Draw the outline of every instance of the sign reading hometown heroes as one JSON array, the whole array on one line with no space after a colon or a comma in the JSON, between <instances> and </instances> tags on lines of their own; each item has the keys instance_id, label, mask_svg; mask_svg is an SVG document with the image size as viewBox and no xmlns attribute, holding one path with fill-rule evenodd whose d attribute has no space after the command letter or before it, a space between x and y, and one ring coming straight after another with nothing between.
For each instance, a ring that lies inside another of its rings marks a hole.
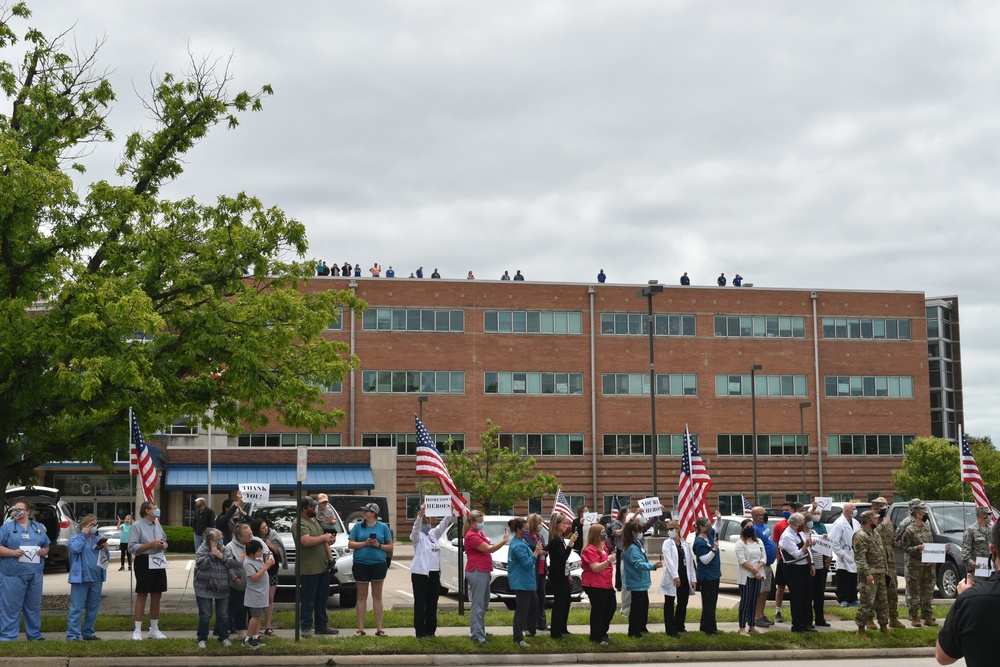
<instances>
[{"instance_id":1,"label":"sign reading hometown heroes","mask_svg":"<svg viewBox=\"0 0 1000 667\"><path fill-rule=\"evenodd\" d=\"M640 499L638 502L639 508L644 518L648 519L655 517L662 516L663 512L661 503L659 497L650 497L648 498Z\"/></svg>"},{"instance_id":2,"label":"sign reading hometown heroes","mask_svg":"<svg viewBox=\"0 0 1000 667\"><path fill-rule=\"evenodd\" d=\"M244 502L263 503L269 502L270 483L240 483L238 486Z\"/></svg>"},{"instance_id":3,"label":"sign reading hometown heroes","mask_svg":"<svg viewBox=\"0 0 1000 667\"><path fill-rule=\"evenodd\" d=\"M453 512L451 497L447 495L429 495L424 498L425 511L424 515L428 517L442 517L451 516Z\"/></svg>"}]
</instances>

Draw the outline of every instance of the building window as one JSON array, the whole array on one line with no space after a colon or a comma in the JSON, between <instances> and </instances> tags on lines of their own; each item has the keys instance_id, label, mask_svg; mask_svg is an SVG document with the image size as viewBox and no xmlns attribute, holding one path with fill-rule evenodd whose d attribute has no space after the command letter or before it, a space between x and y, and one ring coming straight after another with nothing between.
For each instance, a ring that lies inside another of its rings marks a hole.
<instances>
[{"instance_id":1,"label":"building window","mask_svg":"<svg viewBox=\"0 0 1000 667\"><path fill-rule=\"evenodd\" d=\"M805 338L805 318L800 316L761 316L739 315L715 315L714 320L715 337L722 337L787 338Z\"/></svg>"},{"instance_id":2,"label":"building window","mask_svg":"<svg viewBox=\"0 0 1000 667\"><path fill-rule=\"evenodd\" d=\"M858 497L852 492L835 492L831 494L832 502L837 503L843 503L850 502Z\"/></svg>"},{"instance_id":3,"label":"building window","mask_svg":"<svg viewBox=\"0 0 1000 667\"><path fill-rule=\"evenodd\" d=\"M191 417L183 417L174 421L169 428L169 435L198 435L198 423L196 419Z\"/></svg>"},{"instance_id":4,"label":"building window","mask_svg":"<svg viewBox=\"0 0 1000 667\"><path fill-rule=\"evenodd\" d=\"M823 317L822 321L823 335L824 339L856 339L879 340L910 340L910 319L882 318L845 318Z\"/></svg>"},{"instance_id":5,"label":"building window","mask_svg":"<svg viewBox=\"0 0 1000 667\"><path fill-rule=\"evenodd\" d=\"M632 503L632 497L630 494L620 493L619 494L605 495L603 497L603 515L612 515L614 519L618 517L616 515L613 511L613 503L615 498L617 497L620 508L630 507Z\"/></svg>"},{"instance_id":6,"label":"building window","mask_svg":"<svg viewBox=\"0 0 1000 667\"><path fill-rule=\"evenodd\" d=\"M343 330L343 309L338 309L338 315L336 320L328 324L327 329L330 330Z\"/></svg>"},{"instance_id":7,"label":"building window","mask_svg":"<svg viewBox=\"0 0 1000 667\"><path fill-rule=\"evenodd\" d=\"M807 397L807 375L763 375L755 374L755 392L758 397ZM716 378L716 396L751 396L750 375L726 375L718 374Z\"/></svg>"},{"instance_id":8,"label":"building window","mask_svg":"<svg viewBox=\"0 0 1000 667\"><path fill-rule=\"evenodd\" d=\"M485 394L550 394L583 395L583 373L577 373L518 372L487 371L484 376L485 380Z\"/></svg>"},{"instance_id":9,"label":"building window","mask_svg":"<svg viewBox=\"0 0 1000 667\"><path fill-rule=\"evenodd\" d=\"M464 311L459 309L428 309L406 308L388 308L380 307L370 309L362 315L362 329L368 331L445 332L464 332Z\"/></svg>"},{"instance_id":10,"label":"building window","mask_svg":"<svg viewBox=\"0 0 1000 667\"><path fill-rule=\"evenodd\" d=\"M415 433L363 433L362 438L362 447L392 447L396 448L398 456L416 456L416 446ZM445 453L452 451L464 451L464 433L431 433L430 436L440 452Z\"/></svg>"},{"instance_id":11,"label":"building window","mask_svg":"<svg viewBox=\"0 0 1000 667\"><path fill-rule=\"evenodd\" d=\"M343 382L334 382L336 383L324 384L319 384L320 391L323 393L342 393L343 386Z\"/></svg>"},{"instance_id":12,"label":"building window","mask_svg":"<svg viewBox=\"0 0 1000 667\"><path fill-rule=\"evenodd\" d=\"M757 434L757 454L775 456L797 456L808 455L808 435L804 436L797 434ZM717 453L721 456L753 456L752 444L752 434L718 434L717 439Z\"/></svg>"},{"instance_id":13,"label":"building window","mask_svg":"<svg viewBox=\"0 0 1000 667\"><path fill-rule=\"evenodd\" d=\"M238 447L290 447L301 446L324 447L341 447L342 433L323 433L319 434L303 433L244 433L238 437Z\"/></svg>"},{"instance_id":14,"label":"building window","mask_svg":"<svg viewBox=\"0 0 1000 667\"><path fill-rule=\"evenodd\" d=\"M406 519L413 521L417 519L417 513L419 512L422 500L420 495L413 496L409 495L405 497Z\"/></svg>"},{"instance_id":15,"label":"building window","mask_svg":"<svg viewBox=\"0 0 1000 667\"><path fill-rule=\"evenodd\" d=\"M603 454L610 456L651 456L652 451L650 434L603 434ZM657 451L658 455L679 456L683 454L684 434L657 434L658 447ZM697 447L698 441L698 436L692 433L692 439Z\"/></svg>"},{"instance_id":16,"label":"building window","mask_svg":"<svg viewBox=\"0 0 1000 667\"><path fill-rule=\"evenodd\" d=\"M540 456L582 456L584 438L583 434L533 434L501 433L498 438L501 446L508 447L514 452L533 457Z\"/></svg>"},{"instance_id":17,"label":"building window","mask_svg":"<svg viewBox=\"0 0 1000 667\"><path fill-rule=\"evenodd\" d=\"M365 370L362 374L362 388L364 393L464 393L464 372L444 371Z\"/></svg>"},{"instance_id":18,"label":"building window","mask_svg":"<svg viewBox=\"0 0 1000 667\"><path fill-rule=\"evenodd\" d=\"M828 455L835 456L903 456L905 449L916 437L912 434L831 434L827 436Z\"/></svg>"},{"instance_id":19,"label":"building window","mask_svg":"<svg viewBox=\"0 0 1000 667\"><path fill-rule=\"evenodd\" d=\"M527 333L550 334L582 334L582 313L578 311L522 311L500 310L484 310L484 333Z\"/></svg>"},{"instance_id":20,"label":"building window","mask_svg":"<svg viewBox=\"0 0 1000 667\"><path fill-rule=\"evenodd\" d=\"M913 381L911 376L825 376L825 396L830 397L878 397L901 398L913 398Z\"/></svg>"},{"instance_id":21,"label":"building window","mask_svg":"<svg viewBox=\"0 0 1000 667\"><path fill-rule=\"evenodd\" d=\"M719 511L723 516L734 515L744 515L743 494L720 494L718 497L718 505ZM750 501L749 497L747 500Z\"/></svg>"},{"instance_id":22,"label":"building window","mask_svg":"<svg viewBox=\"0 0 1000 667\"><path fill-rule=\"evenodd\" d=\"M601 317L601 333L605 335L637 335L648 336L648 313L634 313L602 312ZM694 314L655 314L654 319L654 336L696 336L695 324L696 319Z\"/></svg>"},{"instance_id":23,"label":"building window","mask_svg":"<svg viewBox=\"0 0 1000 667\"><path fill-rule=\"evenodd\" d=\"M603 395L649 395L649 375L641 373L606 373L602 375ZM697 396L697 374L656 374L657 395L672 396Z\"/></svg>"}]
</instances>

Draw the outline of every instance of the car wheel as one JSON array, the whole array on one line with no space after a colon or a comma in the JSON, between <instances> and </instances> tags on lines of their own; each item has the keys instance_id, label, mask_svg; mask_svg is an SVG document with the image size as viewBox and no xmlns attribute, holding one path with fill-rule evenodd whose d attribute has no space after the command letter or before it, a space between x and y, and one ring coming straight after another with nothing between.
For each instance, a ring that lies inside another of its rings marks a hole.
<instances>
[{"instance_id":1,"label":"car wheel","mask_svg":"<svg viewBox=\"0 0 1000 667\"><path fill-rule=\"evenodd\" d=\"M943 598L954 599L957 594L957 586L959 579L959 575L957 567L952 561L947 561L939 567L937 575L937 582L938 588Z\"/></svg>"},{"instance_id":2,"label":"car wheel","mask_svg":"<svg viewBox=\"0 0 1000 667\"><path fill-rule=\"evenodd\" d=\"M355 590L340 593L340 608L354 608L357 604L357 590Z\"/></svg>"}]
</instances>

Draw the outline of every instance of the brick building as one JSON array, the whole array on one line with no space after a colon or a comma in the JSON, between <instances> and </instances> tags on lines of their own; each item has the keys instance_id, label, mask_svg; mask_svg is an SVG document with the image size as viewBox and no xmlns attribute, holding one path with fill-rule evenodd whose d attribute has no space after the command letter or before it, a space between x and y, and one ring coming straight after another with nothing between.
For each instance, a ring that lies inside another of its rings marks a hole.
<instances>
[{"instance_id":1,"label":"brick building","mask_svg":"<svg viewBox=\"0 0 1000 667\"><path fill-rule=\"evenodd\" d=\"M214 437L213 479L224 464L262 471L276 463L294 468L293 444L311 444L310 461L330 468L369 467L368 483L355 491L389 496L395 530L406 530L416 509L413 415L421 410L427 430L442 444L451 438L457 447L476 448L488 418L503 428L503 441L534 455L539 469L555 475L572 502L608 512L613 497L634 502L653 493L647 297L637 294L644 285L452 280L316 278L304 290L355 289L371 310L361 319L348 319L331 327L329 336L349 343L363 367L323 395L329 406L342 409L347 417L335 430L317 436L293 433L276 424L269 431ZM756 411L758 503L769 505L804 496L827 495L839 500L893 494L891 471L899 466L906 442L931 433L931 388L929 380L928 302L923 293L681 286L667 285L652 298L656 384L657 490L667 511L673 508L685 425L696 439L713 481L709 503L725 512L739 511L742 494L752 501L754 483L751 441ZM181 515L200 492L197 470L206 464L205 433L172 434L165 450L164 505ZM524 499L514 510L550 512L552 499ZM948 419L960 419L960 372L948 376L959 406ZM958 347L957 327L948 331L949 354ZM339 489L313 485L314 490L345 492ZM226 483L241 478L235 467Z\"/></svg>"}]
</instances>

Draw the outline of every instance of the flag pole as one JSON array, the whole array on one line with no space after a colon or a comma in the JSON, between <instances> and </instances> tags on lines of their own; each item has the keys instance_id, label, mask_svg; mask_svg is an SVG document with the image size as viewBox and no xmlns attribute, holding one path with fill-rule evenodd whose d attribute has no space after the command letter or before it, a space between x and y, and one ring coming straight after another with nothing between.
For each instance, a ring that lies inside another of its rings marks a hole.
<instances>
[{"instance_id":1,"label":"flag pole","mask_svg":"<svg viewBox=\"0 0 1000 667\"><path fill-rule=\"evenodd\" d=\"M136 508L136 499L137 491L134 487L134 474L132 466L132 454L134 445L132 434L133 410L129 405L127 430L129 435L129 469L130 493L132 497L133 507L131 514L134 522L137 515ZM129 575L130 583L129 587L130 593L130 607L134 608L134 586L132 585L133 577L133 568L129 566ZM124 549L128 549L127 542ZM121 549L121 543L119 543L119 549Z\"/></svg>"},{"instance_id":2,"label":"flag pole","mask_svg":"<svg viewBox=\"0 0 1000 667\"><path fill-rule=\"evenodd\" d=\"M966 505L964 489L965 488L964 473L964 459L963 455L964 437L964 430L961 424L958 427L958 441L960 482L962 500L962 504L964 524L964 528L968 529L968 515L966 511Z\"/></svg>"}]
</instances>

